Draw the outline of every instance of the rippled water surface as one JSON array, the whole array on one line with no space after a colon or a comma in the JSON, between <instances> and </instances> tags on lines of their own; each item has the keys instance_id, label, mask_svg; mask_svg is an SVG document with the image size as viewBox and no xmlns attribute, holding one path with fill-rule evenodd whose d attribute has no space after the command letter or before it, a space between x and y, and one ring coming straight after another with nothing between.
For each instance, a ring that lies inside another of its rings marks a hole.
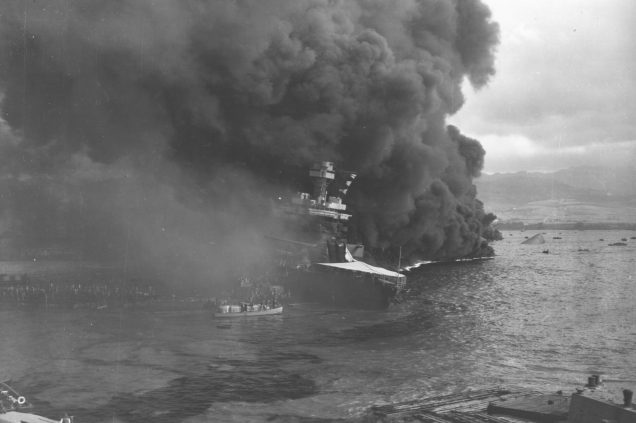
<instances>
[{"instance_id":1,"label":"rippled water surface","mask_svg":"<svg viewBox=\"0 0 636 423\"><path fill-rule=\"evenodd\" d=\"M636 232L557 231L545 233L546 245L520 245L528 232L504 232L504 240L494 244L498 257L489 261L425 265L409 276L410 293L406 301L383 312L335 310L312 306L288 307L283 315L230 321L217 321L198 307L148 311L136 310L33 311L0 310L1 377L10 378L39 408L53 417L66 410L75 415L78 422L331 421L335 419L356 419L373 404L492 385L520 385L546 390L569 389L597 371L610 379L636 381L636 239L630 239ZM607 245L628 237L627 247Z\"/></svg>"}]
</instances>

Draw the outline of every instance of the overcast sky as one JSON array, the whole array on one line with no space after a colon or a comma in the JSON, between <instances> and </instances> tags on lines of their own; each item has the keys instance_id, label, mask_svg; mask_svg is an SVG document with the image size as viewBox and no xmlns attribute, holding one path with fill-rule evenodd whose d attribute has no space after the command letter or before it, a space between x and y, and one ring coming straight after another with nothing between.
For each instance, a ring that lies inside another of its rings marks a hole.
<instances>
[{"instance_id":1,"label":"overcast sky","mask_svg":"<svg viewBox=\"0 0 636 423\"><path fill-rule=\"evenodd\" d=\"M500 25L501 39L496 62L497 74L486 88L476 92L469 86L465 86L466 104L450 121L461 129L462 133L481 141L487 152L484 172L547 171L579 165L622 165L636 162L636 0L483 0L490 6L494 18Z\"/></svg>"}]
</instances>

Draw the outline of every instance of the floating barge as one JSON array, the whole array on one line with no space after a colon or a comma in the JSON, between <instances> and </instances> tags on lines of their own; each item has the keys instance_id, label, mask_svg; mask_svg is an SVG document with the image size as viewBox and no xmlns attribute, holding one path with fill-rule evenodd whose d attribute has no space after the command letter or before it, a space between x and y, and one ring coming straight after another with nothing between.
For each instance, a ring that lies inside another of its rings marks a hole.
<instances>
[{"instance_id":1,"label":"floating barge","mask_svg":"<svg viewBox=\"0 0 636 423\"><path fill-rule=\"evenodd\" d=\"M579 423L636 423L636 409L632 404L632 391L624 388L622 402L616 403L616 390L607 389L597 376L589 379L585 388L577 390L569 396L560 391L553 394L546 394L538 391L521 388L509 388L495 387L452 394L431 396L409 401L373 406L369 412L372 421L393 422L456 423L520 423L524 422L551 423L556 422Z\"/></svg>"}]
</instances>

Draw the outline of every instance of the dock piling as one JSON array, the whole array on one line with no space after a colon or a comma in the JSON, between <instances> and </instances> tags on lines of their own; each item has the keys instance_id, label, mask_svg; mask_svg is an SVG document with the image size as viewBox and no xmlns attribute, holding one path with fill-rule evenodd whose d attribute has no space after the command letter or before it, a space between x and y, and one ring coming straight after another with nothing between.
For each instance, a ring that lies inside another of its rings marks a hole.
<instances>
[{"instance_id":1,"label":"dock piling","mask_svg":"<svg viewBox=\"0 0 636 423\"><path fill-rule=\"evenodd\" d=\"M633 393L633 391L628 389L624 389L623 392L624 406L626 407L630 407L632 403Z\"/></svg>"}]
</instances>

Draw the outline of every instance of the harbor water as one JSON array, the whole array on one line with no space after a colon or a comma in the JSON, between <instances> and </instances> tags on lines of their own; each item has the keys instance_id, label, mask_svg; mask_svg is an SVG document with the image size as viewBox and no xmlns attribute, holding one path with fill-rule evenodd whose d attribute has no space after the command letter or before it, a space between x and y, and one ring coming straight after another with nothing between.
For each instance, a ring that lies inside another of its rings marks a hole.
<instances>
[{"instance_id":1,"label":"harbor water","mask_svg":"<svg viewBox=\"0 0 636 423\"><path fill-rule=\"evenodd\" d=\"M79 422L280 422L357 421L371 405L491 386L518 386L535 388L542 391L571 390L596 372L636 389L636 240L634 231L545 231L543 245L521 245L522 240L538 232L505 231L503 240L493 243L497 256L490 260L422 266L409 275L408 292L404 301L384 311L343 310L308 304L289 305L282 315L219 321L197 304L148 310L141 307L125 309L32 309L8 308L0 310L0 377L12 380L15 386L34 402L43 415L58 417L66 410ZM626 238L624 246L608 245ZM6 269L20 264L0 263Z\"/></svg>"}]
</instances>

